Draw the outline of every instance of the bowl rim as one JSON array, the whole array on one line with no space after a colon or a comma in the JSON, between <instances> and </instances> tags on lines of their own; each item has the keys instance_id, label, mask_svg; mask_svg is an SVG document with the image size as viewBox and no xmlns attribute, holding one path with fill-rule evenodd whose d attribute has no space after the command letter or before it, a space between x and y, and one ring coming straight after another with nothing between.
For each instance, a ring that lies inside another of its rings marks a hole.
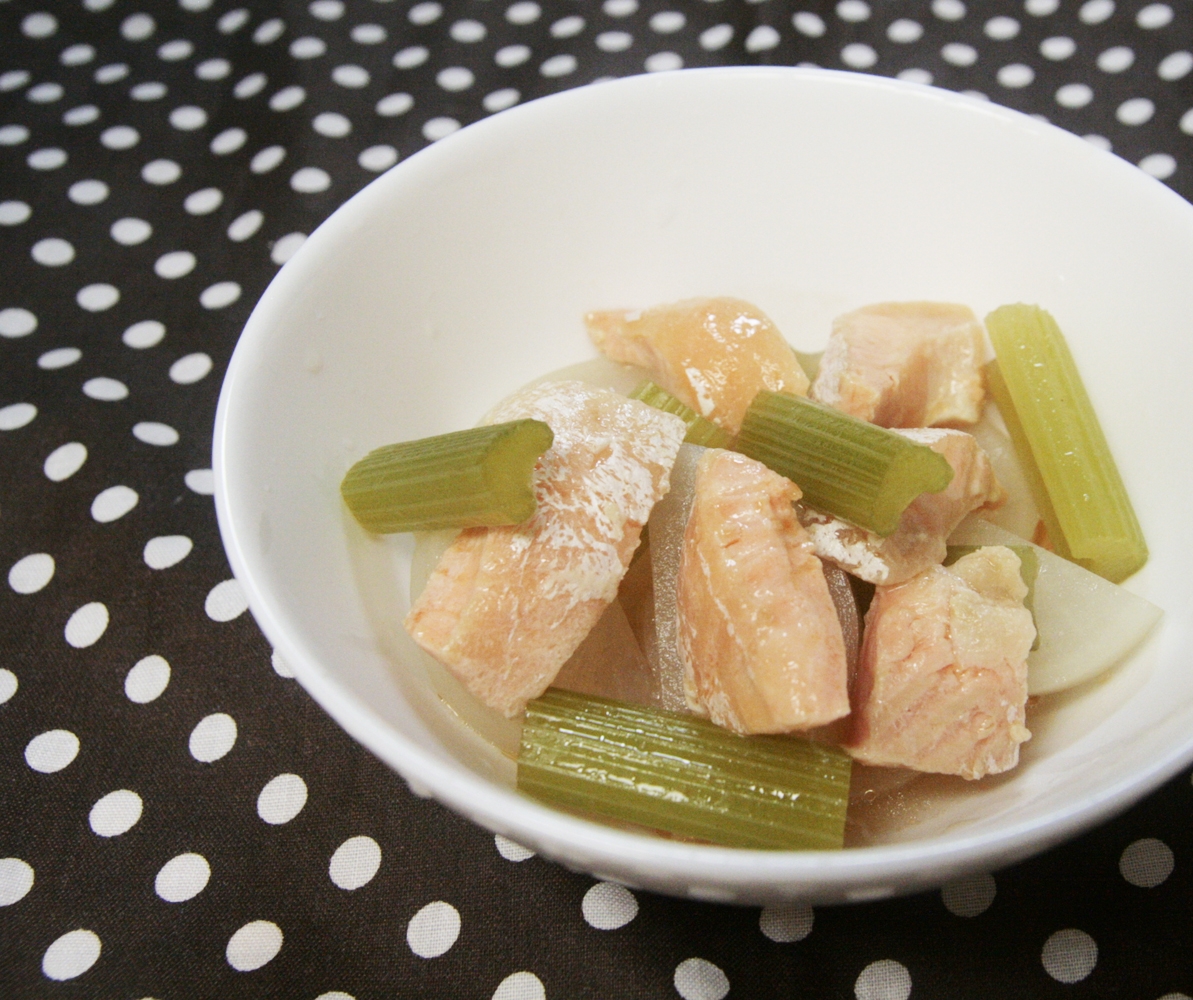
<instances>
[{"instance_id":1,"label":"bowl rim","mask_svg":"<svg viewBox=\"0 0 1193 1000\"><path fill-rule=\"evenodd\" d=\"M806 883L812 892L839 893L852 887L890 883L890 890L860 890L856 898L874 898L936 885L957 875L1003 865L1031 856L1124 810L1193 761L1193 735L1142 769L1072 806L990 832L940 835L895 844L850 848L839 852L753 850L674 841L621 830L550 808L427 751L392 728L364 702L335 681L303 643L285 628L282 602L261 585L246 549L225 459L234 430L229 415L258 338L271 327L298 270L287 263L275 277L255 305L230 360L220 393L213 435L214 494L219 529L235 578L240 582L256 622L303 687L346 732L403 776L416 795L430 796L491 831L501 833L564 863L579 864L593 872L647 866L663 880L728 886L724 901L735 901L732 889L756 890L760 883L776 882L790 894ZM1112 156L1073 134L1014 110L962 94L890 78L837 70L778 66L728 66L639 75L596 84L618 90L674 85L679 77L804 77L835 80L842 85L898 91L925 100L945 102L1044 133L1097 157ZM544 96L482 119L412 154L346 200L318 226L292 259L300 262L318 255L323 244L331 245L397 178L418 177L459 146L558 105L586 99L592 84ZM1138 181L1147 180L1193 221L1193 207L1174 191L1126 161L1114 157ZM927 867L943 873L903 888L910 874Z\"/></svg>"}]
</instances>

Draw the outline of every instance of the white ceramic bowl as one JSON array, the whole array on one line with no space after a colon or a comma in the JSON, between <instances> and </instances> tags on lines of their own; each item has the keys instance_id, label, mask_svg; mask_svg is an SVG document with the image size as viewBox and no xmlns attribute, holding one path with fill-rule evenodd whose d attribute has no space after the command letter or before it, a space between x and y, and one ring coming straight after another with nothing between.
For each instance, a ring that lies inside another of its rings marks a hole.
<instances>
[{"instance_id":1,"label":"white ceramic bowl","mask_svg":"<svg viewBox=\"0 0 1193 1000\"><path fill-rule=\"evenodd\" d=\"M1193 369L1193 207L1133 166L1045 123L974 99L871 76L780 68L739 68L644 76L565 92L479 122L410 157L350 200L317 230L267 289L244 330L222 389L215 435L216 501L225 546L256 619L303 685L346 730L423 791L477 822L572 867L666 893L733 902L865 900L928 887L1029 856L1128 806L1193 758L1193 517L1193 406L1187 380ZM885 846L833 853L759 852L690 845L613 830L539 806L511 789L509 762L445 707L424 659L399 625L408 607L409 538L371 540L344 515L336 488L347 466L374 446L469 426L502 395L552 369L595 356L581 325L583 311L720 294L743 297L762 307L798 348L818 349L835 314L872 301L937 298L968 303L980 314L1006 301L1038 302L1051 310L1067 333L1151 543L1152 561L1129 585L1167 610L1165 621L1144 648L1106 679L1057 700L1040 718L1017 771L942 802Z\"/></svg>"}]
</instances>

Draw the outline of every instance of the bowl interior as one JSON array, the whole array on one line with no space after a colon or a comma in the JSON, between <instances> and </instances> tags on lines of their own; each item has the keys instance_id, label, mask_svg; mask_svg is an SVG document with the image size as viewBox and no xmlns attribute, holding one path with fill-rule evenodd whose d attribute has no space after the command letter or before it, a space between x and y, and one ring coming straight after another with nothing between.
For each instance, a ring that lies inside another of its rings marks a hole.
<instances>
[{"instance_id":1,"label":"bowl interior","mask_svg":"<svg viewBox=\"0 0 1193 1000\"><path fill-rule=\"evenodd\" d=\"M247 324L224 385L216 429L217 504L225 545L259 623L307 688L347 729L411 781L479 822L577 867L664 891L735 900L865 898L937 884L963 871L997 866L1044 847L1139 797L1193 755L1193 672L1188 671L1193 530L1184 507L1190 494L1193 409L1183 378L1192 368L1193 208L1134 167L1042 122L957 95L873 77L795 69L731 69L647 76L566 92L483 121L428 148L380 178L337 211L278 275ZM409 538L371 539L344 515L336 487L350 463L377 445L469 426L503 395L547 371L595 356L580 321L587 308L642 306L700 295L733 295L755 302L800 349L820 349L834 314L877 300L939 299L967 303L980 315L1006 302L1036 302L1050 309L1066 332L1152 545L1152 561L1129 585L1165 609L1166 619L1141 650L1112 674L1049 705L1021 766L1008 778L938 804L890 845L834 855L734 851L674 843L610 830L539 807L511 791L511 762L496 748L509 732L464 723L440 696L451 684L404 635L411 544Z\"/></svg>"}]
</instances>

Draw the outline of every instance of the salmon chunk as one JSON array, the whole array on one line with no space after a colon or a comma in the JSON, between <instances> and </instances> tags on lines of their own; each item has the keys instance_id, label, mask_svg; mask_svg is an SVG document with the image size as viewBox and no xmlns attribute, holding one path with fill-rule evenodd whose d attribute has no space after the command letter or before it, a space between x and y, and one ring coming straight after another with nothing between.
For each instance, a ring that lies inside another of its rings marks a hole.
<instances>
[{"instance_id":1,"label":"salmon chunk","mask_svg":"<svg viewBox=\"0 0 1193 1000\"><path fill-rule=\"evenodd\" d=\"M589 334L596 346L612 360L649 369L658 384L700 414L734 434L739 431L744 413L758 391L764 389L806 396L809 383L792 350L768 316L743 299L721 298L693 299L645 310L590 312L585 319Z\"/></svg>"},{"instance_id":2,"label":"salmon chunk","mask_svg":"<svg viewBox=\"0 0 1193 1000\"><path fill-rule=\"evenodd\" d=\"M841 628L820 561L794 515L793 501L800 496L799 488L760 463L736 453L711 448L699 461L691 514L686 527L678 582L679 642L685 673L685 692L691 709L738 733L778 733L823 725L849 713L846 657Z\"/></svg>"},{"instance_id":3,"label":"salmon chunk","mask_svg":"<svg viewBox=\"0 0 1193 1000\"><path fill-rule=\"evenodd\" d=\"M856 417L888 428L976 423L981 415L984 392L983 376L984 337L981 325L969 307L944 302L876 303L836 318L810 397Z\"/></svg>"},{"instance_id":4,"label":"salmon chunk","mask_svg":"<svg viewBox=\"0 0 1193 1000\"><path fill-rule=\"evenodd\" d=\"M670 471L687 428L681 419L610 391L571 381L538 384L508 399L487 416L490 424L530 417L547 422L554 432L554 444L540 459L535 472L536 514L522 525L464 530L446 551L406 619L406 629L419 644L438 659L482 702L512 718L546 689L615 597L653 505L668 489Z\"/></svg>"},{"instance_id":5,"label":"salmon chunk","mask_svg":"<svg viewBox=\"0 0 1193 1000\"><path fill-rule=\"evenodd\" d=\"M954 470L953 479L944 491L920 494L906 509L895 532L885 538L867 530L800 504L796 514L809 534L819 556L863 580L878 585L892 585L903 582L931 566L942 563L946 555L946 539L971 511L997 509L1007 495L997 480L990 461L973 436L960 430L937 428L898 429L897 432L944 455Z\"/></svg>"},{"instance_id":6,"label":"salmon chunk","mask_svg":"<svg viewBox=\"0 0 1193 1000\"><path fill-rule=\"evenodd\" d=\"M1018 558L1010 548L992 545L967 555L949 568L934 567L899 585L878 588L866 618L862 654L854 694L853 729L845 748L863 764L902 767L975 779L1009 770L1018 763L1019 745L1031 737L1025 723L1027 675L1026 658L1035 635L1031 614L1022 604L1027 589L1020 576Z\"/></svg>"}]
</instances>

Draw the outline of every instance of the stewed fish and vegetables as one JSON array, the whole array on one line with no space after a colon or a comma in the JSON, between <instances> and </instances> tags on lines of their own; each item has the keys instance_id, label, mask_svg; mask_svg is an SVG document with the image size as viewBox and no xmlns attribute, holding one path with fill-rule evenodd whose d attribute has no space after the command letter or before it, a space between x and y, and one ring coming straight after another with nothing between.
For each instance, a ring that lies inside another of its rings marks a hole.
<instances>
[{"instance_id":1,"label":"stewed fish and vegetables","mask_svg":"<svg viewBox=\"0 0 1193 1000\"><path fill-rule=\"evenodd\" d=\"M586 315L589 337L605 356L642 376L632 394L574 377L539 381L501 401L476 428L376 449L351 467L341 486L342 499L365 528L376 533L458 528L405 619L406 631L490 711L522 722L517 785L528 796L592 818L698 842L767 849L830 849L843 847L855 765L979 779L1017 767L1036 696L1074 686L1115 665L1155 626L1160 610L1118 585L1145 564L1148 552L1137 518L1066 343L1052 316L1035 306L1005 305L981 321L963 305L927 302L875 303L837 318L821 356L797 354L762 310L740 299L712 298Z\"/></svg>"}]
</instances>

